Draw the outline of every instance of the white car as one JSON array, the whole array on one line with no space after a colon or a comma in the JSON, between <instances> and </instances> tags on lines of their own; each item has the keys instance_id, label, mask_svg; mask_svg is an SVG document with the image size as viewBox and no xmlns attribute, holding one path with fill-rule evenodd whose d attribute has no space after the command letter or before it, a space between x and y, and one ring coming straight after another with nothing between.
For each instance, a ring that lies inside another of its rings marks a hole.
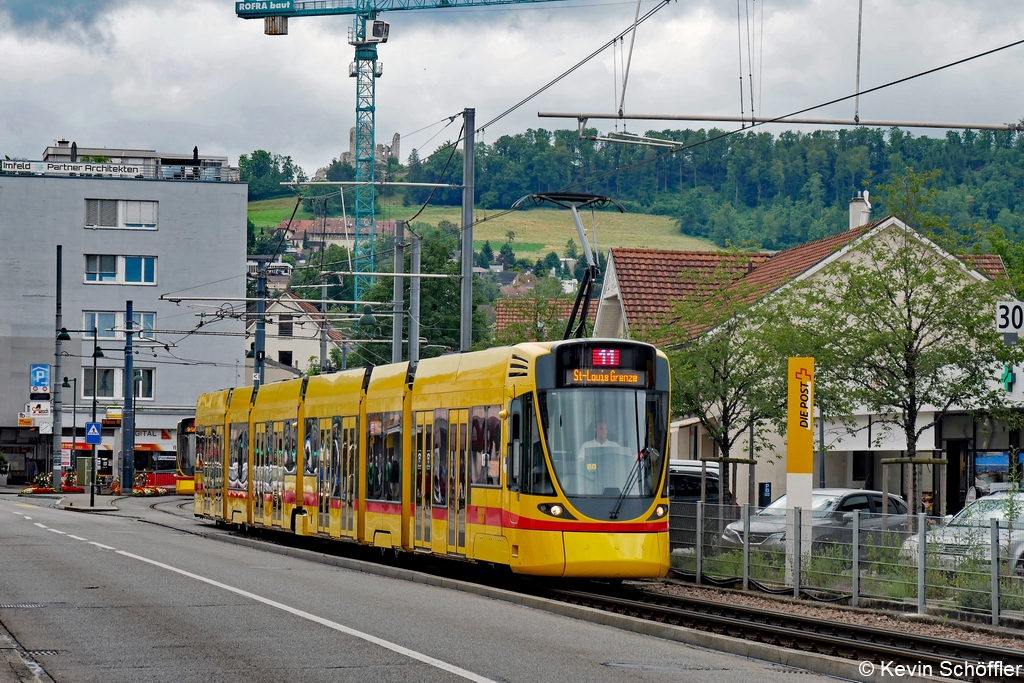
<instances>
[{"instance_id":1,"label":"white car","mask_svg":"<svg viewBox=\"0 0 1024 683\"><path fill-rule=\"evenodd\" d=\"M941 563L950 566L954 566L965 560L987 561L991 556L991 542L990 519L999 520L1000 561L1005 562L1007 557L1011 558L1015 574L1024 574L1024 492L1001 491L978 499L953 516L948 516L940 526L927 531L928 555L937 554ZM905 541L902 550L907 559L917 559L919 550L919 534L914 534Z\"/></svg>"}]
</instances>

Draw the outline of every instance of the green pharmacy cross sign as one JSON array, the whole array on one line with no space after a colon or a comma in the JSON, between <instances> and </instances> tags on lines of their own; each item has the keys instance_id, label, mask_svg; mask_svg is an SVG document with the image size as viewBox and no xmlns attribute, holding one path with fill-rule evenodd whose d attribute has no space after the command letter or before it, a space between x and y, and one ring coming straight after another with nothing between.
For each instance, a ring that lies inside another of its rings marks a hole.
<instances>
[{"instance_id":1,"label":"green pharmacy cross sign","mask_svg":"<svg viewBox=\"0 0 1024 683\"><path fill-rule=\"evenodd\" d=\"M1011 365L1006 365L1000 378L1000 379L1006 392L1011 392L1015 381L1015 373Z\"/></svg>"}]
</instances>

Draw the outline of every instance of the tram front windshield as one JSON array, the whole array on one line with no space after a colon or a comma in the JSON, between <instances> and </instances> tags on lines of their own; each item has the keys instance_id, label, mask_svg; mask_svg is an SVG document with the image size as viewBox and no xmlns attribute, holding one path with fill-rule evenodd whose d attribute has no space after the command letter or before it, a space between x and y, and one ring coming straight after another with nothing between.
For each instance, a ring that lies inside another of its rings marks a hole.
<instances>
[{"instance_id":1,"label":"tram front windshield","mask_svg":"<svg viewBox=\"0 0 1024 683\"><path fill-rule=\"evenodd\" d=\"M643 390L569 388L540 392L540 410L554 473L564 493L569 497L652 498L660 488L666 438L668 403L668 393Z\"/></svg>"}]
</instances>

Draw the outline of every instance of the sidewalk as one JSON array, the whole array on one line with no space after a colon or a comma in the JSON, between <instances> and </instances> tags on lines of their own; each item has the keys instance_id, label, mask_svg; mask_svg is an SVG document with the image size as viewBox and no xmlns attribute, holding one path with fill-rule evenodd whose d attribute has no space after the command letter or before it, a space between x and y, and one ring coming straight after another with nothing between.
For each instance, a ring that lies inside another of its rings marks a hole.
<instances>
[{"instance_id":1,"label":"sidewalk","mask_svg":"<svg viewBox=\"0 0 1024 683\"><path fill-rule=\"evenodd\" d=\"M105 495L95 495L93 503L90 507L90 493L67 493L57 492L42 494L20 494L25 486L20 484L10 484L6 486L0 486L0 496L7 498L17 498L21 501L57 508L83 512L111 512L119 510L114 503L123 496Z\"/></svg>"}]
</instances>

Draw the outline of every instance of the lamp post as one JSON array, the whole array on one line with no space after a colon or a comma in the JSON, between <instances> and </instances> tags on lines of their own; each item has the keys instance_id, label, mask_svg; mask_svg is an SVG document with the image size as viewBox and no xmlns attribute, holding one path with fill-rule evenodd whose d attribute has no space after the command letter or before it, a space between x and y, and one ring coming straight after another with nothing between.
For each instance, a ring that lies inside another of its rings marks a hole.
<instances>
[{"instance_id":1,"label":"lamp post","mask_svg":"<svg viewBox=\"0 0 1024 683\"><path fill-rule=\"evenodd\" d=\"M73 422L71 448L71 453L73 457L76 450L77 422L77 378L70 378L65 375L61 386L64 388L73 388ZM64 473L62 467L60 472Z\"/></svg>"},{"instance_id":2,"label":"lamp post","mask_svg":"<svg viewBox=\"0 0 1024 683\"><path fill-rule=\"evenodd\" d=\"M93 352L92 356L93 362L92 391L92 422L95 423L97 419L97 359L104 357L103 351L98 345L98 330L96 326L90 329L82 330L70 330L62 327L57 336L57 341L70 341L71 338L69 332L76 332L93 333ZM93 444L91 450L92 476L90 491L90 507L94 507L97 478L97 468L96 445Z\"/></svg>"}]
</instances>

